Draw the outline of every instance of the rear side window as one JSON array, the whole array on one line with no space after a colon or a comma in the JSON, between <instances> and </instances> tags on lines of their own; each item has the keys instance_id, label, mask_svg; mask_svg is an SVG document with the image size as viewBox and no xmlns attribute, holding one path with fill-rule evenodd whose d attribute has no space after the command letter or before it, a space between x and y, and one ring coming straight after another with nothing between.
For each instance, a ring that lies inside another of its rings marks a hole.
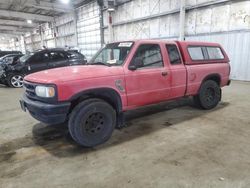
<instances>
[{"instance_id":1,"label":"rear side window","mask_svg":"<svg viewBox=\"0 0 250 188\"><path fill-rule=\"evenodd\" d=\"M190 46L192 47L188 47L188 51L190 56L192 60L219 60L224 59L224 56L222 52L220 47L206 46Z\"/></svg>"},{"instance_id":2,"label":"rear side window","mask_svg":"<svg viewBox=\"0 0 250 188\"><path fill-rule=\"evenodd\" d=\"M4 60L6 61L4 62L11 62L12 61L14 57L12 56L8 57L7 56Z\"/></svg>"},{"instance_id":3,"label":"rear side window","mask_svg":"<svg viewBox=\"0 0 250 188\"><path fill-rule=\"evenodd\" d=\"M216 59L214 60L219 59L224 59L224 56L220 48L218 47L207 47L207 51L208 53L209 59Z\"/></svg>"},{"instance_id":4,"label":"rear side window","mask_svg":"<svg viewBox=\"0 0 250 188\"><path fill-rule=\"evenodd\" d=\"M59 61L67 59L67 57L63 54L65 53L59 52L50 52L50 57L51 61Z\"/></svg>"},{"instance_id":5,"label":"rear side window","mask_svg":"<svg viewBox=\"0 0 250 188\"><path fill-rule=\"evenodd\" d=\"M73 51L68 51L68 57L73 59L74 58L84 59L85 58L81 53Z\"/></svg>"},{"instance_id":6,"label":"rear side window","mask_svg":"<svg viewBox=\"0 0 250 188\"><path fill-rule=\"evenodd\" d=\"M178 50L176 45L171 44L167 44L169 45L166 45L167 50L170 61L170 62L172 65L181 64L181 58Z\"/></svg>"},{"instance_id":7,"label":"rear side window","mask_svg":"<svg viewBox=\"0 0 250 188\"><path fill-rule=\"evenodd\" d=\"M205 59L204 56L202 49L202 47L188 47L188 51L190 56L192 60L203 60Z\"/></svg>"}]
</instances>

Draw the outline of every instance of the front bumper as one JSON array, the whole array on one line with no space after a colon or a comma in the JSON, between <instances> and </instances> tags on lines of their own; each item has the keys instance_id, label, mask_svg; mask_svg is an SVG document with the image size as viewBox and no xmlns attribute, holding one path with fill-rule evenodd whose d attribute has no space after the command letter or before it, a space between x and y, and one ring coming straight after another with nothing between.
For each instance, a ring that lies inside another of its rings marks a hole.
<instances>
[{"instance_id":1,"label":"front bumper","mask_svg":"<svg viewBox=\"0 0 250 188\"><path fill-rule=\"evenodd\" d=\"M50 104L38 101L35 101L30 99L25 95L24 94L21 100L20 99L20 104L23 111L26 111L26 109L30 112L31 116L39 121L40 121L46 124L57 124L62 123L66 121L70 106L70 104L69 102L65 102L54 104Z\"/></svg>"},{"instance_id":2,"label":"front bumper","mask_svg":"<svg viewBox=\"0 0 250 188\"><path fill-rule=\"evenodd\" d=\"M4 75L5 71L0 69L0 78Z\"/></svg>"},{"instance_id":3,"label":"front bumper","mask_svg":"<svg viewBox=\"0 0 250 188\"><path fill-rule=\"evenodd\" d=\"M6 84L6 78L5 74L1 74L0 72L0 84Z\"/></svg>"}]
</instances>

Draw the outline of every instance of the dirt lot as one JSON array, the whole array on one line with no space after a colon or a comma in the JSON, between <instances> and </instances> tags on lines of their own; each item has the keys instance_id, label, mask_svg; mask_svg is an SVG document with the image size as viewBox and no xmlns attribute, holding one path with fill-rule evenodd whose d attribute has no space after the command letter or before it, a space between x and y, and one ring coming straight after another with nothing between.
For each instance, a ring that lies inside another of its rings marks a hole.
<instances>
[{"instance_id":1,"label":"dirt lot","mask_svg":"<svg viewBox=\"0 0 250 188\"><path fill-rule=\"evenodd\" d=\"M233 82L231 86L223 89L223 100L217 108L210 111L205 111L194 108L190 99L183 99L177 102L169 102L126 113L128 127L115 131L110 141L103 145L92 149L81 148L72 141L64 124L53 127L44 125L31 118L28 113L21 112L18 101L23 89L10 89L0 85L0 188L16 187L35 188L44 187L106 187L110 188L125 187L191 187L224 187L228 188L245 187L250 187L250 87L250 83L244 82Z\"/></svg>"}]
</instances>

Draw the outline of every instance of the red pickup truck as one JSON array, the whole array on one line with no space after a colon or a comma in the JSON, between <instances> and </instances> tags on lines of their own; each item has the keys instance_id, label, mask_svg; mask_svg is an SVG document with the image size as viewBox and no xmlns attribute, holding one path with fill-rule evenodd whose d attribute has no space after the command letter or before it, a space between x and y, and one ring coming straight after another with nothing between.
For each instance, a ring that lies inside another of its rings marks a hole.
<instances>
[{"instance_id":1,"label":"red pickup truck","mask_svg":"<svg viewBox=\"0 0 250 188\"><path fill-rule=\"evenodd\" d=\"M169 100L176 99L186 96L193 96L195 104L204 109L211 109L215 107L221 99L221 87L225 86L230 84L229 76L230 72L229 58L221 46L216 43L168 41L162 40L136 40L134 41L117 42L108 44L98 52L87 65L58 68L39 72L29 75L24 78L25 93L20 101L21 106L24 111L27 109L34 118L42 122L49 124L56 124L68 121L69 132L74 140L81 145L91 147L103 143L109 139L115 127L122 127L124 124L123 112L147 105Z\"/></svg>"}]
</instances>

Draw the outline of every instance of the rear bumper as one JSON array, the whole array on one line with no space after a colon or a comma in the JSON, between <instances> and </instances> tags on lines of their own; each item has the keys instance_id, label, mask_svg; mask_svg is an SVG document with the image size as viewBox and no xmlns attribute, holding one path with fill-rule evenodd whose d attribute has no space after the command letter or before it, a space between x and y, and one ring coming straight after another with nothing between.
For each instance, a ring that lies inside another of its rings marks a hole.
<instances>
[{"instance_id":1,"label":"rear bumper","mask_svg":"<svg viewBox=\"0 0 250 188\"><path fill-rule=\"evenodd\" d=\"M28 98L24 95L20 101L20 104L23 111L24 111L28 110L32 117L46 124L57 124L62 123L66 121L70 106L70 103L68 102L61 103L55 104L50 104L38 101L35 101Z\"/></svg>"}]
</instances>

